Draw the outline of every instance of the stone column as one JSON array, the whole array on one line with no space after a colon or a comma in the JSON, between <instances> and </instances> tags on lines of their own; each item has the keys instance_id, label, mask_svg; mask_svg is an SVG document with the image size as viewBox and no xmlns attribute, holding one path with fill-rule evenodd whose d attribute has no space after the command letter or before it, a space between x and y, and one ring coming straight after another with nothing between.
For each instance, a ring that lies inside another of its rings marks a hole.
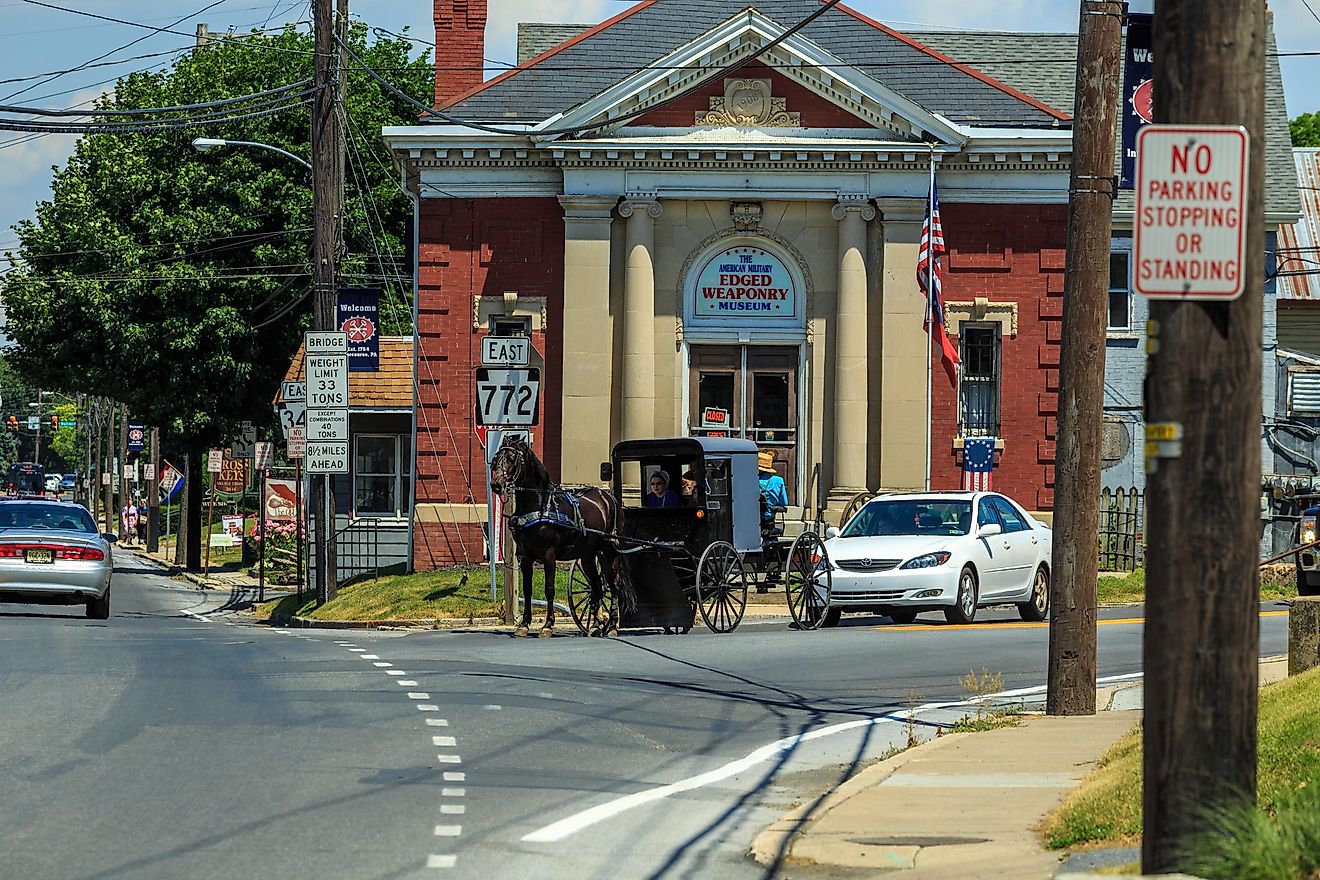
<instances>
[{"instance_id":1,"label":"stone column","mask_svg":"<svg viewBox=\"0 0 1320 880\"><path fill-rule=\"evenodd\" d=\"M655 435L655 325L654 222L663 210L655 199L630 195L619 207L619 214L627 220L624 289L624 317L622 371L622 439L650 438Z\"/></svg>"},{"instance_id":2,"label":"stone column","mask_svg":"<svg viewBox=\"0 0 1320 880\"><path fill-rule=\"evenodd\" d=\"M867 223L877 216L876 208L861 196L852 197L844 196L832 210L832 215L839 223L839 260L837 310L834 332L835 384L834 393L833 496L842 499L866 488L867 464L866 458L868 417L867 318Z\"/></svg>"},{"instance_id":3,"label":"stone column","mask_svg":"<svg viewBox=\"0 0 1320 880\"><path fill-rule=\"evenodd\" d=\"M923 489L928 456L926 437L927 360L931 350L930 338L923 328L925 301L915 279L921 227L924 215L924 199L883 199L877 201L883 216L883 267L881 310L881 356L880 409L877 421L881 432L880 489ZM935 381L947 381L937 367Z\"/></svg>"},{"instance_id":4,"label":"stone column","mask_svg":"<svg viewBox=\"0 0 1320 880\"><path fill-rule=\"evenodd\" d=\"M609 459L611 439L611 410L612 332L609 297L610 286L611 220L617 197L566 195L559 197L565 213L562 414L562 472L558 476L561 482L593 484L599 482L599 463Z\"/></svg>"}]
</instances>

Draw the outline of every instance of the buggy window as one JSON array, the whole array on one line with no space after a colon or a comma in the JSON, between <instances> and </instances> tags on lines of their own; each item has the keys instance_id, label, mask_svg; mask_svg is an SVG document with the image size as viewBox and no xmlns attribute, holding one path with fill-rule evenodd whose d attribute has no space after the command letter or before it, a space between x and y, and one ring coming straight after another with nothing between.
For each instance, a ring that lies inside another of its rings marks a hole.
<instances>
[{"instance_id":1,"label":"buggy window","mask_svg":"<svg viewBox=\"0 0 1320 880\"><path fill-rule=\"evenodd\" d=\"M728 498L730 494L730 461L726 459L712 459L706 461L706 477L708 488L708 494L712 497Z\"/></svg>"}]
</instances>

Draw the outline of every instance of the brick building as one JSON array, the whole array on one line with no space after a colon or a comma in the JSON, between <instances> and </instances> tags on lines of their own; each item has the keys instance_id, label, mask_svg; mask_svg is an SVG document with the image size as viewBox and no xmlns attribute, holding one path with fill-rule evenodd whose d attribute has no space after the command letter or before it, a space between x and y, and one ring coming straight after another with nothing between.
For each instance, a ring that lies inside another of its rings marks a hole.
<instances>
[{"instance_id":1,"label":"brick building","mask_svg":"<svg viewBox=\"0 0 1320 880\"><path fill-rule=\"evenodd\" d=\"M815 0L643 0L596 27L525 26L519 44L545 47L508 72L482 83L486 0L435 0L438 105L448 116L384 131L418 207L416 520L413 559L418 569L481 557L486 494L482 450L474 430L472 379L480 338L496 321L530 330L543 370L541 421L533 445L564 483L591 483L614 443L625 438L728 432L774 449L795 505L823 491L836 510L864 488L958 488L964 437L999 438L994 485L1035 511L1051 509L1075 54L1003 67L999 78L978 68L1006 58L991 46L975 53L963 34L901 34L840 5L794 32L821 5ZM924 301L915 279L918 244L932 166L938 181L948 253L943 270L948 330L965 364L956 387L945 375L922 327ZM1016 59L1032 58L1033 35L1010 35Z\"/></svg>"}]
</instances>

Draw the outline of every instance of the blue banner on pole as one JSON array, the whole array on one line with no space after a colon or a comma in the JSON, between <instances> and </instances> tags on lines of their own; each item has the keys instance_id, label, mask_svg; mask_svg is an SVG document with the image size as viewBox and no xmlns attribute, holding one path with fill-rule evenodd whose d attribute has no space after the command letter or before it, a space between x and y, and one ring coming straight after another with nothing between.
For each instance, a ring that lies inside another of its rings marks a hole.
<instances>
[{"instance_id":1,"label":"blue banner on pole","mask_svg":"<svg viewBox=\"0 0 1320 880\"><path fill-rule=\"evenodd\" d=\"M127 449L131 452L140 452L145 450L146 440L146 434L144 425L136 422L129 422L127 433Z\"/></svg>"},{"instance_id":2,"label":"blue banner on pole","mask_svg":"<svg viewBox=\"0 0 1320 880\"><path fill-rule=\"evenodd\" d=\"M1121 167L1119 189L1133 189L1135 182L1136 142L1138 130L1153 121L1152 44L1153 13L1129 13L1126 42L1124 80L1120 110L1122 122Z\"/></svg>"},{"instance_id":3,"label":"blue banner on pole","mask_svg":"<svg viewBox=\"0 0 1320 880\"><path fill-rule=\"evenodd\" d=\"M337 327L347 334L348 365L350 372L375 372L379 370L379 312L380 288L362 287L339 288L337 299Z\"/></svg>"}]
</instances>

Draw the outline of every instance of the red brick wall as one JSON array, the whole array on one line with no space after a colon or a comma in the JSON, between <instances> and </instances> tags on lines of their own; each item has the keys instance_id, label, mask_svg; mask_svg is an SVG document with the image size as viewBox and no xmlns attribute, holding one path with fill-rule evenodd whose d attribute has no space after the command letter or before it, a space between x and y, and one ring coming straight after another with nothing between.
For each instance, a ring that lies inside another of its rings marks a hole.
<instances>
[{"instance_id":1,"label":"red brick wall","mask_svg":"<svg viewBox=\"0 0 1320 880\"><path fill-rule=\"evenodd\" d=\"M473 329L474 295L500 297L506 291L517 291L520 297L544 297L547 301L547 327L533 334L533 346L546 360L542 378L541 423L534 431L534 447L553 475L559 472L562 368L563 223L561 206L555 198L521 198L517 199L422 199L420 216L418 328L419 339L418 390L418 437L415 461L418 503L486 504L486 480L483 451L474 430L473 370L479 365L478 338L486 332ZM414 565L420 571L459 561L476 562L482 559L481 526L469 524L419 523L415 532Z\"/></svg>"},{"instance_id":2,"label":"red brick wall","mask_svg":"<svg viewBox=\"0 0 1320 880\"><path fill-rule=\"evenodd\" d=\"M810 128L874 128L871 124L853 115L794 81L783 76L760 62L754 62L737 72L739 78L772 79L771 97L787 99L787 112L799 112L802 126ZM631 124L643 126L692 128L698 112L709 111L711 97L723 97L725 92L724 79L717 77L692 94L684 97L644 115Z\"/></svg>"},{"instance_id":3,"label":"red brick wall","mask_svg":"<svg viewBox=\"0 0 1320 880\"><path fill-rule=\"evenodd\" d=\"M484 77L484 38L488 15L487 0L434 0L433 13L437 49L435 53L435 98L437 107L445 106L456 97L481 85Z\"/></svg>"},{"instance_id":4,"label":"red brick wall","mask_svg":"<svg viewBox=\"0 0 1320 880\"><path fill-rule=\"evenodd\" d=\"M1018 303L1018 336L1003 335L1001 367L1001 435L1006 447L997 457L992 485L1031 510L1053 509L1054 457L1066 231L1066 206L961 204L946 202L940 207L949 255L945 260L944 291L947 301L970 301L978 297ZM957 433L957 399L937 359L933 367L932 486L940 490L961 487L961 454L951 444Z\"/></svg>"}]
</instances>

